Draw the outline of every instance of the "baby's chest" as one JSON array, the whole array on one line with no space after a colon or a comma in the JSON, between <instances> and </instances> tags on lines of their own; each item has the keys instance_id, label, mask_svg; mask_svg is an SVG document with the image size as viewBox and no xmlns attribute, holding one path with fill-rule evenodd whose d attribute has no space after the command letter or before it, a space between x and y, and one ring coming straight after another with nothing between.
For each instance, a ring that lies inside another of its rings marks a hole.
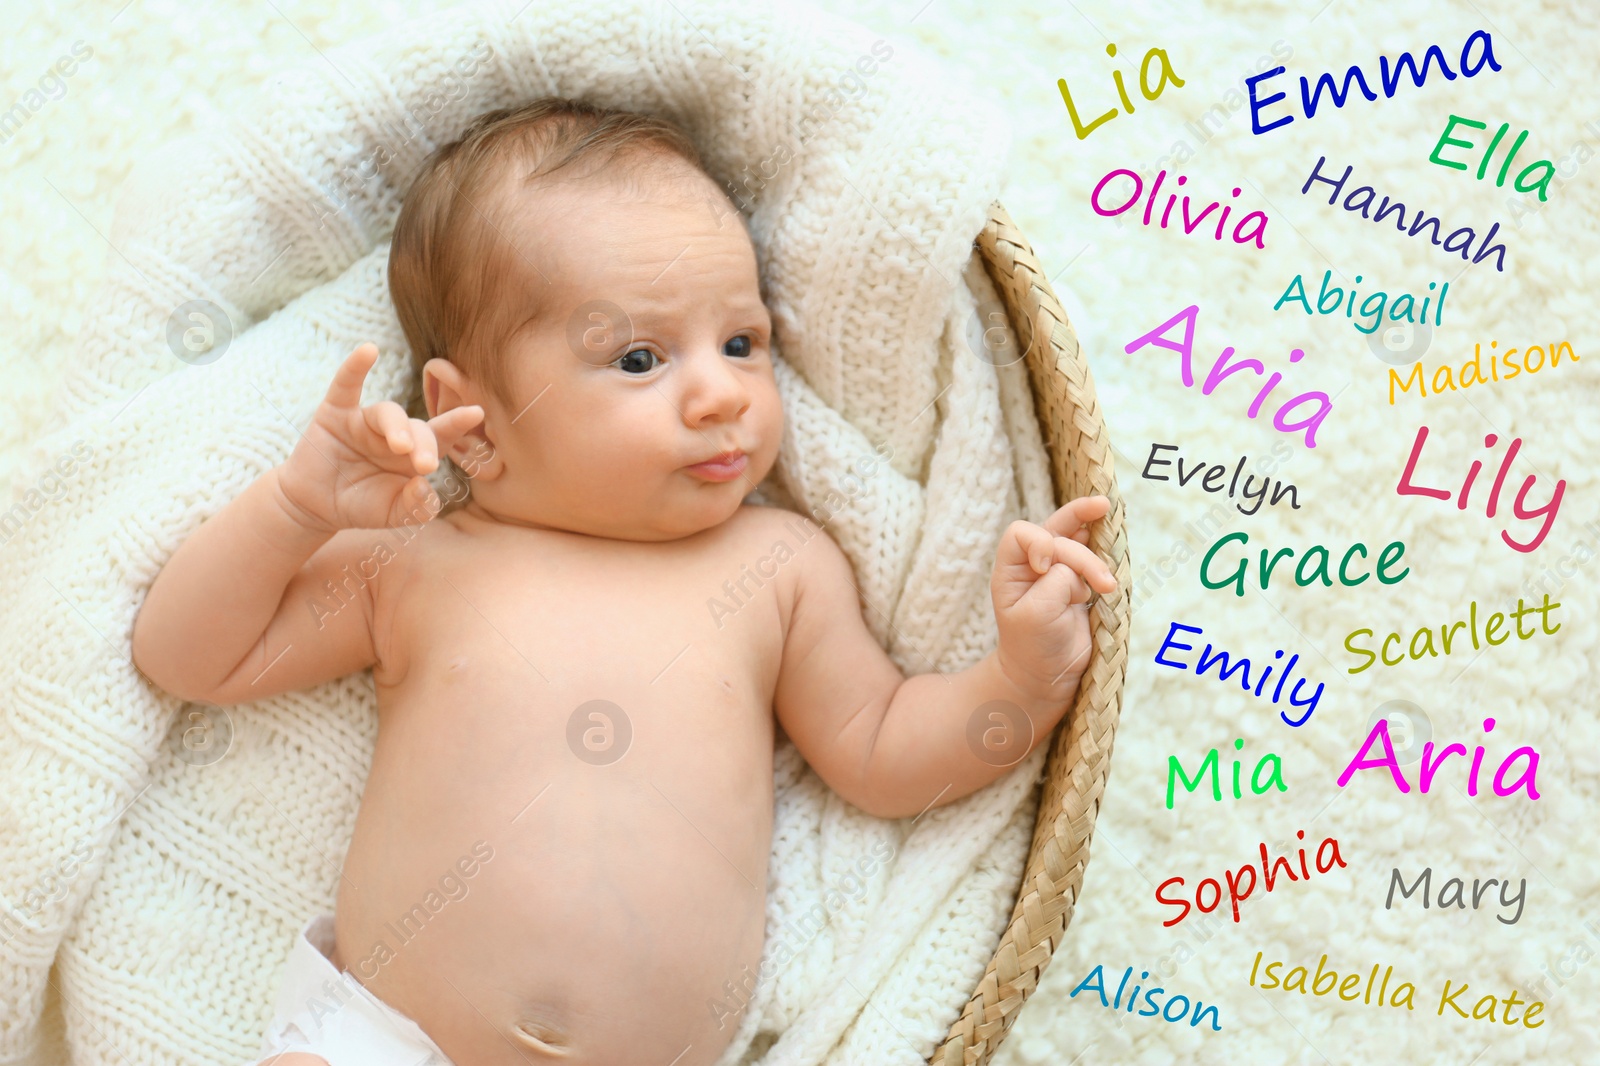
<instances>
[{"instance_id":1,"label":"baby's chest","mask_svg":"<svg viewBox=\"0 0 1600 1066\"><path fill-rule=\"evenodd\" d=\"M563 702L626 698L655 705L770 704L782 651L783 627L776 583L734 560L683 552L665 558L526 558L441 567L418 576L395 611L394 637L405 653L408 680L433 688L472 690L478 698L500 688L532 686Z\"/></svg>"}]
</instances>

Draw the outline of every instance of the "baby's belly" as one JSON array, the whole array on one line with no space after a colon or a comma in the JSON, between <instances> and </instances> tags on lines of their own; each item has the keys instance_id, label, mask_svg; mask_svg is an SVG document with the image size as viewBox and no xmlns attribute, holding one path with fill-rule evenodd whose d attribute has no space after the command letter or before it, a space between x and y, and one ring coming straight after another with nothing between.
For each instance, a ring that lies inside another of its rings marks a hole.
<instances>
[{"instance_id":1,"label":"baby's belly","mask_svg":"<svg viewBox=\"0 0 1600 1066\"><path fill-rule=\"evenodd\" d=\"M465 663L434 670L381 696L379 740L338 895L337 931L341 961L374 993L415 1020L459 1066L540 1061L542 1044L566 1050L565 1063L712 1063L734 1033L761 957L771 825L773 724L769 705L754 680L718 671L710 659L677 663L653 682L626 677L540 680L525 667L467 653Z\"/></svg>"}]
</instances>

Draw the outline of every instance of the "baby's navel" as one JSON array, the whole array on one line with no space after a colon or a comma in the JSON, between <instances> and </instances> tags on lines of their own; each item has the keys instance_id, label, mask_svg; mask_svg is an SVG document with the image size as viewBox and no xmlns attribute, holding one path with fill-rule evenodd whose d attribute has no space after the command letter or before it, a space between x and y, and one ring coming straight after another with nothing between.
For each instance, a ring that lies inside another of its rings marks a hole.
<instances>
[{"instance_id":1,"label":"baby's navel","mask_svg":"<svg viewBox=\"0 0 1600 1066\"><path fill-rule=\"evenodd\" d=\"M461 671L466 665L468 661L466 655L460 655L450 660L448 664L449 671L453 673Z\"/></svg>"},{"instance_id":2,"label":"baby's navel","mask_svg":"<svg viewBox=\"0 0 1600 1066\"><path fill-rule=\"evenodd\" d=\"M525 1019L516 1023L512 1028L513 1035L521 1045L542 1055L557 1058L567 1057L570 1052L569 1040L565 1031L547 1022Z\"/></svg>"}]
</instances>

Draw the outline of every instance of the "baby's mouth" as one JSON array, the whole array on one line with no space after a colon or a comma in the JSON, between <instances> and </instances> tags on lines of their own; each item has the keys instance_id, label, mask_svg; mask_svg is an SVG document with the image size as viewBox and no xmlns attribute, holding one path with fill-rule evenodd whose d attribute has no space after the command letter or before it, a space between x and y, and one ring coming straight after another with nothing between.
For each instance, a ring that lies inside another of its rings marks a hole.
<instances>
[{"instance_id":1,"label":"baby's mouth","mask_svg":"<svg viewBox=\"0 0 1600 1066\"><path fill-rule=\"evenodd\" d=\"M742 450L732 450L715 455L709 459L683 468L691 475L706 481L715 482L727 482L741 476L748 463L748 457Z\"/></svg>"}]
</instances>

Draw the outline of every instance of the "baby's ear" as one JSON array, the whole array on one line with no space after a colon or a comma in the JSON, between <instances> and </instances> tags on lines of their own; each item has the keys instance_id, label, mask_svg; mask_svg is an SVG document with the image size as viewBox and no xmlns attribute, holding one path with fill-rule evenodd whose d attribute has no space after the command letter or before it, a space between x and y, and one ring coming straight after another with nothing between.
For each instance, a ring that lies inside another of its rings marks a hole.
<instances>
[{"instance_id":1,"label":"baby's ear","mask_svg":"<svg viewBox=\"0 0 1600 1066\"><path fill-rule=\"evenodd\" d=\"M443 358L431 358L422 367L422 392L427 418L431 419L456 407L477 402L468 395L476 391L470 381L455 364Z\"/></svg>"},{"instance_id":2,"label":"baby's ear","mask_svg":"<svg viewBox=\"0 0 1600 1066\"><path fill-rule=\"evenodd\" d=\"M484 408L486 414L490 409L474 383L461 372L459 367L447 360L434 357L423 366L423 392L429 419L461 406L476 405ZM447 446L445 453L469 479L487 481L498 477L502 466L487 432L487 417L464 432Z\"/></svg>"}]
</instances>

